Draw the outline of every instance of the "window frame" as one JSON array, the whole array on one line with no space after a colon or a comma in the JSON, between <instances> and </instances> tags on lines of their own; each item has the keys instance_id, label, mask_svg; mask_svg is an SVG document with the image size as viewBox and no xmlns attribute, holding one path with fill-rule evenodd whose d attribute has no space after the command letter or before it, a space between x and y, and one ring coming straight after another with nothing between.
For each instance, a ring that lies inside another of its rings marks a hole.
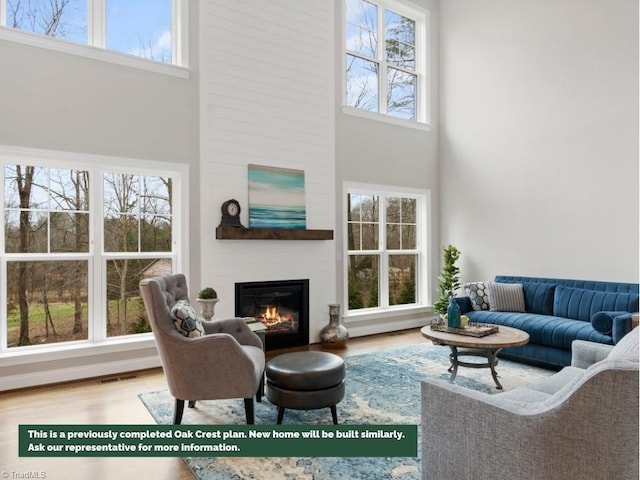
<instances>
[{"instance_id":1,"label":"window frame","mask_svg":"<svg viewBox=\"0 0 640 480\"><path fill-rule=\"evenodd\" d=\"M88 171L90 191L89 202L90 221L89 228L89 251L78 253L5 253L4 221L0 225L0 359L43 354L45 358L52 359L85 349L93 350L119 350L120 346L127 348L153 343L152 332L109 337L107 331L107 310L106 285L108 260L125 258L171 258L174 271L181 271L188 275L188 195L187 191L189 167L183 164L95 155L0 146L0 197L4 200L4 164L34 165L52 168L64 168ZM5 286L7 282L7 263L22 258L29 260L88 260L88 295L91 300L88 306L87 339L80 340L9 348L7 344L7 292ZM128 174L172 178L173 203L172 224L172 250L167 252L105 252L103 243L102 228L104 217L103 192L103 178L104 172L115 172ZM4 203L1 215L4 219Z\"/></svg>"},{"instance_id":2,"label":"window frame","mask_svg":"<svg viewBox=\"0 0 640 480\"><path fill-rule=\"evenodd\" d=\"M424 130L430 130L431 126L430 83L428 74L430 70L430 50L428 41L430 29L430 14L428 10L409 6L396 0L365 0L378 6L378 46L377 58L372 58L347 49L346 27L347 15L347 0L342 0L342 16L340 24L342 51L341 61L342 83L342 112L351 115ZM416 43L415 48L416 65L414 72L416 76L416 116L414 120L393 116L387 113L387 74L389 66L404 71L408 69L388 63L385 58L384 13L386 9L413 20L415 24ZM378 94L379 100L378 111L364 110L347 104L347 77L346 60L348 55L374 62L378 65Z\"/></svg>"},{"instance_id":3,"label":"window frame","mask_svg":"<svg viewBox=\"0 0 640 480\"><path fill-rule=\"evenodd\" d=\"M59 38L39 34L6 26L7 18L6 8L8 0L0 0L0 39L22 44L120 65L186 79L190 77L189 62L189 46L188 37L189 15L188 0L172 0L172 63L164 63L112 50L106 50L106 0L86 0L88 4L87 15L87 44L78 43Z\"/></svg>"},{"instance_id":4,"label":"window frame","mask_svg":"<svg viewBox=\"0 0 640 480\"><path fill-rule=\"evenodd\" d=\"M343 204L343 257L343 295L344 315L351 321L365 321L378 316L396 312L405 312L415 310L423 310L431 305L430 287L429 236L431 218L430 209L430 191L425 189L345 182L343 188L342 200ZM348 231L349 215L347 198L348 194L379 195L378 250L348 250ZM349 259L350 255L380 255L378 286L379 306L363 308L355 310L349 310L349 288L348 277ZM416 248L409 250L388 249L386 243L386 201L388 197L416 198ZM389 305L388 264L389 255L396 255L410 253L417 255L416 290L416 302L412 304Z\"/></svg>"}]
</instances>

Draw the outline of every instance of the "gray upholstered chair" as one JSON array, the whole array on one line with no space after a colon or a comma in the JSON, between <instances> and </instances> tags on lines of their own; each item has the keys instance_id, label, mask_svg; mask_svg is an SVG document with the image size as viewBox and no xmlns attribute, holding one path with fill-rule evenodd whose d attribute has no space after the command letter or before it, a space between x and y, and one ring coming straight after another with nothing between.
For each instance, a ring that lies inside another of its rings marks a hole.
<instances>
[{"instance_id":1,"label":"gray upholstered chair","mask_svg":"<svg viewBox=\"0 0 640 480\"><path fill-rule=\"evenodd\" d=\"M207 321L202 321L206 335L194 338L186 338L175 327L171 317L171 307L179 300L188 300L187 282L183 273L141 280L140 290L155 339L170 392L175 398L174 424L181 424L185 401L189 401L189 407L194 407L197 400L209 400L239 398L244 399L247 424L254 424L254 394L261 402L265 363L265 357L262 343L258 336L250 330L242 319L236 318Z\"/></svg>"},{"instance_id":2,"label":"gray upholstered chair","mask_svg":"<svg viewBox=\"0 0 640 480\"><path fill-rule=\"evenodd\" d=\"M638 479L639 431L638 413L639 407L638 328L627 334L615 347L575 340L572 345L572 365L532 385L493 395L470 390L438 380L425 380L422 384L422 479L526 479L530 480L577 479Z\"/></svg>"}]
</instances>

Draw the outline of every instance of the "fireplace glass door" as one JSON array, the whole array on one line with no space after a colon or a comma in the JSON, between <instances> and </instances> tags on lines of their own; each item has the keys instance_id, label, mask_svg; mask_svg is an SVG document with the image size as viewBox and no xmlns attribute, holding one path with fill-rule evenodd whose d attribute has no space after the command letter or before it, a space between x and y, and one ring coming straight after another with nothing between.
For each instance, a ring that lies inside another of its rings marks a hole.
<instances>
[{"instance_id":1,"label":"fireplace glass door","mask_svg":"<svg viewBox=\"0 0 640 480\"><path fill-rule=\"evenodd\" d=\"M266 348L269 349L308 345L309 341L309 323L308 314L309 308L308 279L295 280L235 283L235 315L242 317L253 317L265 325L266 329Z\"/></svg>"}]
</instances>

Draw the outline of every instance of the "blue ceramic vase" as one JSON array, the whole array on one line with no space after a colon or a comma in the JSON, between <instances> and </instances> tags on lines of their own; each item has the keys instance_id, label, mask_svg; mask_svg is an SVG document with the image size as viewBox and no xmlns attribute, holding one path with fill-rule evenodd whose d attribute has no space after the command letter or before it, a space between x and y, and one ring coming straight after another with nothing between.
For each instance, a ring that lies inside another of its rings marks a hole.
<instances>
[{"instance_id":1,"label":"blue ceramic vase","mask_svg":"<svg viewBox=\"0 0 640 480\"><path fill-rule=\"evenodd\" d=\"M460 307L452 295L449 299L449 302L447 310L447 326L450 328L460 328Z\"/></svg>"}]
</instances>

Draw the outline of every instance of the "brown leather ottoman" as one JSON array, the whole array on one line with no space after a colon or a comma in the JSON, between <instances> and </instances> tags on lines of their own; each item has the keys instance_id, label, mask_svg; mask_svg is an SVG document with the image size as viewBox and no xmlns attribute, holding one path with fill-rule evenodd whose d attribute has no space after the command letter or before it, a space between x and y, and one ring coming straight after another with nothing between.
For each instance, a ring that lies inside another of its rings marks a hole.
<instances>
[{"instance_id":1,"label":"brown leather ottoman","mask_svg":"<svg viewBox=\"0 0 640 480\"><path fill-rule=\"evenodd\" d=\"M343 359L335 354L324 352L294 352L280 355L274 358L267 363L265 371L267 380L266 395L269 401L278 407L278 413L277 424L281 424L285 409L309 410L330 407L334 424L338 424L336 406L344 397L345 390L344 381L345 372Z\"/></svg>"}]
</instances>

